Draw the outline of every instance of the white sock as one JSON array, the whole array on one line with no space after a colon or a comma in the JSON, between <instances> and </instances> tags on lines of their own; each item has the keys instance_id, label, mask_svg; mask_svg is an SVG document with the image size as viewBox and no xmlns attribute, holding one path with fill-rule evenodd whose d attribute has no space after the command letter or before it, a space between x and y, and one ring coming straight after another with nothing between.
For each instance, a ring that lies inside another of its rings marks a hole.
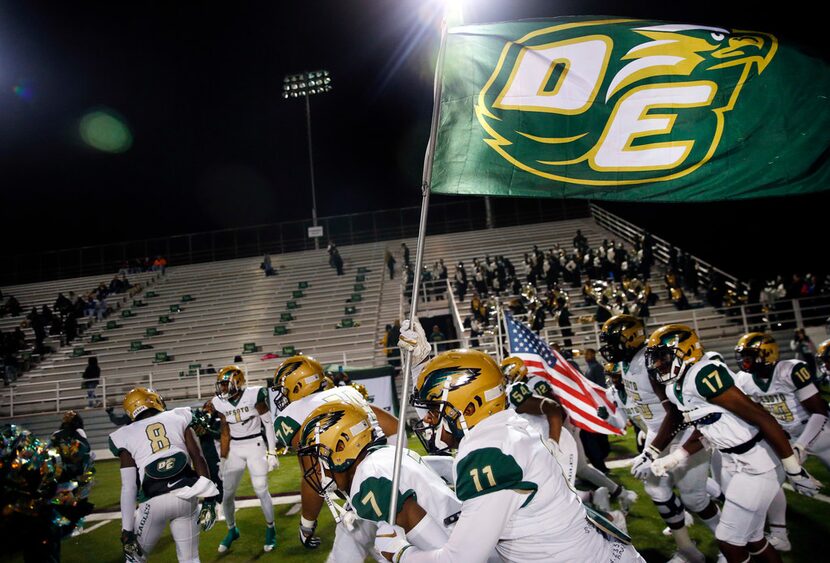
<instances>
[{"instance_id":1,"label":"white sock","mask_svg":"<svg viewBox=\"0 0 830 563\"><path fill-rule=\"evenodd\" d=\"M775 532L776 527L781 534L781 529L786 535L786 515L787 501L783 489L779 489L772 501L767 512L767 518L771 528L771 532Z\"/></svg>"}]
</instances>

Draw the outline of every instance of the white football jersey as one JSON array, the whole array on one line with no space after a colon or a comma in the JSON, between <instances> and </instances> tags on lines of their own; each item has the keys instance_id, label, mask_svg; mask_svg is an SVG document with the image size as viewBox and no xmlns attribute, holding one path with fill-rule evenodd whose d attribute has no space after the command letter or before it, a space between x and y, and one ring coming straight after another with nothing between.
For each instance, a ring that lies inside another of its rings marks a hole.
<instances>
[{"instance_id":1,"label":"white football jersey","mask_svg":"<svg viewBox=\"0 0 830 563\"><path fill-rule=\"evenodd\" d=\"M639 427L644 427L640 414L639 406L631 397L625 389L619 389L612 384L605 389L606 399L616 407L616 412L611 413L609 408L609 415L608 422L620 429L625 429L628 420Z\"/></svg>"},{"instance_id":2,"label":"white football jersey","mask_svg":"<svg viewBox=\"0 0 830 563\"><path fill-rule=\"evenodd\" d=\"M714 447L722 451L724 456L735 456L740 459L742 465L755 472L766 472L776 467L780 462L773 458L769 449L756 447L743 454L730 454L722 450L742 445L753 439L759 432L758 428L728 410L709 401L735 385L733 374L720 359L705 356L700 361L691 366L683 377L667 386L667 395L669 400L674 403L683 414L686 421L692 423Z\"/></svg>"},{"instance_id":3,"label":"white football jersey","mask_svg":"<svg viewBox=\"0 0 830 563\"><path fill-rule=\"evenodd\" d=\"M556 460L542 438L527 420L508 409L490 416L470 430L460 444L454 464L456 494L462 502L502 490L511 490L527 495L527 500L512 516L500 533L496 550L503 559L510 561L583 561L589 552L593 561L610 561L611 544L591 529L584 506L568 484Z\"/></svg>"},{"instance_id":4,"label":"white football jersey","mask_svg":"<svg viewBox=\"0 0 830 563\"><path fill-rule=\"evenodd\" d=\"M183 452L189 458L185 441L185 433L192 420L191 408L183 407L169 410L135 421L119 428L109 435L109 447L113 454L117 457L122 449L129 452L135 461L139 474L139 480L143 482L145 469L151 462Z\"/></svg>"},{"instance_id":5,"label":"white football jersey","mask_svg":"<svg viewBox=\"0 0 830 563\"><path fill-rule=\"evenodd\" d=\"M368 404L362 394L351 385L337 387L314 393L291 403L277 413L274 419L274 426L278 447L290 447L292 440L310 413L320 405L330 402L340 402L344 401L362 404L368 408Z\"/></svg>"},{"instance_id":6,"label":"white football jersey","mask_svg":"<svg viewBox=\"0 0 830 563\"><path fill-rule=\"evenodd\" d=\"M792 439L797 438L802 432L811 414L800 402L817 393L819 389L813 384L811 374L806 364L798 360L782 360L775 365L772 376L768 381L754 376L750 373L742 371L738 372L735 379L736 385L747 395L766 409L790 435Z\"/></svg>"},{"instance_id":7,"label":"white football jersey","mask_svg":"<svg viewBox=\"0 0 830 563\"><path fill-rule=\"evenodd\" d=\"M408 449L404 449L401 464L398 503L400 508L408 497L415 499L431 518L444 528L448 528L456 521L461 510L461 503L440 477L427 466L418 454ZM388 513L391 496L395 449L391 446L380 446L371 449L356 469L349 492L350 503L360 518L373 522L388 521Z\"/></svg>"},{"instance_id":8,"label":"white football jersey","mask_svg":"<svg viewBox=\"0 0 830 563\"><path fill-rule=\"evenodd\" d=\"M217 396L213 396L212 403L217 412L222 414L229 425L231 438L236 439L251 438L259 436L262 428L260 415L256 407L257 402L267 402L267 390L261 386L247 386L237 401L230 401Z\"/></svg>"},{"instance_id":9,"label":"white football jersey","mask_svg":"<svg viewBox=\"0 0 830 563\"><path fill-rule=\"evenodd\" d=\"M637 405L638 414L647 427L649 431L656 434L659 429L666 414L665 408L662 406L660 398L654 392L645 363L645 347L635 354L630 363L622 362L622 377L628 400Z\"/></svg>"}]
</instances>

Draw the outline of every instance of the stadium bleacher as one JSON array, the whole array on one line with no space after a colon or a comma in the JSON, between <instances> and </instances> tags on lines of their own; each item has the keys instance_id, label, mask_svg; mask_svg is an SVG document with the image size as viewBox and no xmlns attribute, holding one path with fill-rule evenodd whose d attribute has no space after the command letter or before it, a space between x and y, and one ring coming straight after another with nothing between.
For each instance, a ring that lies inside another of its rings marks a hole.
<instances>
[{"instance_id":1,"label":"stadium bleacher","mask_svg":"<svg viewBox=\"0 0 830 563\"><path fill-rule=\"evenodd\" d=\"M136 385L154 386L170 399L201 399L213 393L213 376L207 372L210 364L217 370L241 354L250 381L264 383L285 355L293 350L317 357L322 363L352 366L374 366L386 364L385 350L379 345L385 326L410 310L403 297L402 275L390 281L383 260L385 248L397 250L403 241L414 249L415 239L402 239L343 247L346 276L336 276L323 251L306 251L272 256L278 276L264 276L258 257L172 267L148 290L136 297L143 305L122 302L122 311L110 318L117 325L107 330L105 322L87 331L81 344L85 355L75 356L68 347L51 357L12 386L0 392L0 416L14 416L85 407L87 398L79 384L88 355L97 355L103 378L97 392L104 405L119 405L125 391ZM568 249L576 229L581 229L593 248L604 239L623 238L590 219L571 220L431 236L426 240L424 264L430 265L442 257L451 274L459 259L469 264L475 256L505 255L518 267L534 243L544 250L557 243ZM672 322L684 322L696 327L709 348L729 354L745 324L708 306L680 312L668 302L660 269L653 271L651 286L661 299L651 310L649 328ZM581 289L565 286L570 297L575 348L597 347L597 324L586 321L596 308L582 306ZM25 297L24 305L52 299L58 290L87 289L97 277L44 283L5 289ZM449 314L449 300L431 300L418 307L421 317ZM559 340L559 328L549 322L545 329L548 340ZM457 304L463 319L469 308L470 292L465 301ZM92 342L92 334L102 334L103 340ZM171 322L160 322L165 315Z\"/></svg>"}]
</instances>

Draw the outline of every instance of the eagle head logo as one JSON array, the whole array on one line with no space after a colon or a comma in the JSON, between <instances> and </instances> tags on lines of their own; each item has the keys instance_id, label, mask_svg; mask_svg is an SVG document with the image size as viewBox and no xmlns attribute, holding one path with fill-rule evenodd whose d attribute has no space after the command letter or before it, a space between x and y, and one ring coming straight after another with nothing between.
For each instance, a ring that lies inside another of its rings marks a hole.
<instances>
[{"instance_id":1,"label":"eagle head logo","mask_svg":"<svg viewBox=\"0 0 830 563\"><path fill-rule=\"evenodd\" d=\"M714 155L726 125L728 112L735 107L744 88L751 88L777 52L777 40L773 35L700 26L620 19L576 21L540 29L505 44L495 69L478 95L474 113L485 134L483 142L516 167L543 178L568 183L598 186L619 186L671 180L696 170Z\"/></svg>"},{"instance_id":2,"label":"eagle head logo","mask_svg":"<svg viewBox=\"0 0 830 563\"><path fill-rule=\"evenodd\" d=\"M446 384L449 390L454 390L473 381L479 377L481 370L480 368L470 368L459 366L451 366L434 370L427 376L421 389L417 392L421 400L428 401L432 401L441 400L442 395Z\"/></svg>"}]
</instances>

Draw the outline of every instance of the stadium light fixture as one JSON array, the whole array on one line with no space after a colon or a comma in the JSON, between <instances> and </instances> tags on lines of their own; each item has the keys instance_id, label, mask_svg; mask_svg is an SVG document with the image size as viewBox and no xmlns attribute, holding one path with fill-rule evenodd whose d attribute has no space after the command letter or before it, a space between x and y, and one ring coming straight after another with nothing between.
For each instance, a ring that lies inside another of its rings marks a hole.
<instances>
[{"instance_id":1,"label":"stadium light fixture","mask_svg":"<svg viewBox=\"0 0 830 563\"><path fill-rule=\"evenodd\" d=\"M312 216L313 226L317 227L316 193L314 175L311 127L310 96L329 92L333 89L332 80L328 70L317 70L284 76L282 99L291 99L304 98L306 111L307 130L312 200ZM319 249L319 237L314 238L315 249Z\"/></svg>"}]
</instances>

